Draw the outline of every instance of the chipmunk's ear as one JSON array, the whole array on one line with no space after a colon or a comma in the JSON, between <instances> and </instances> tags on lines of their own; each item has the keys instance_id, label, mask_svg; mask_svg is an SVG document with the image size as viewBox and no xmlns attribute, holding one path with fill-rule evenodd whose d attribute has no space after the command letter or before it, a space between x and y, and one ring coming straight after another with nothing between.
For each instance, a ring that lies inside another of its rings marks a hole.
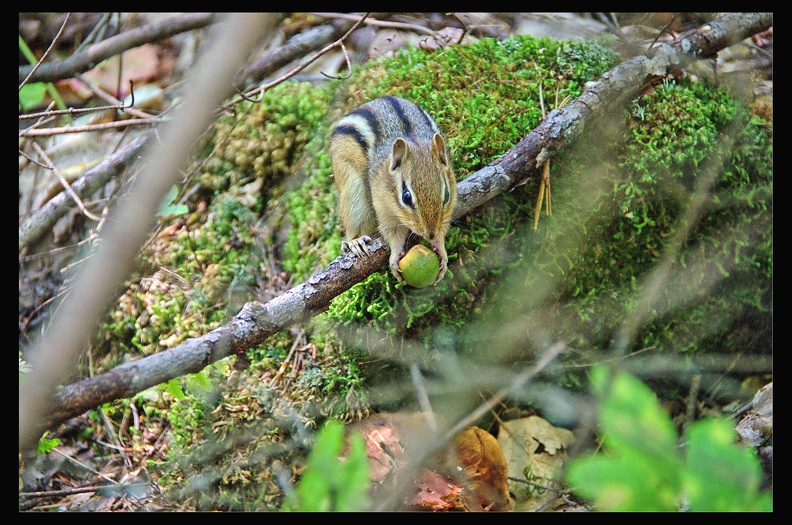
<instances>
[{"instance_id":1,"label":"chipmunk's ear","mask_svg":"<svg viewBox=\"0 0 792 525\"><path fill-rule=\"evenodd\" d=\"M409 148L406 142L403 138L399 137L393 143L390 161L390 170L394 171L400 168L406 159L409 153Z\"/></svg>"},{"instance_id":2,"label":"chipmunk's ear","mask_svg":"<svg viewBox=\"0 0 792 525\"><path fill-rule=\"evenodd\" d=\"M432 142L432 153L444 166L448 166L448 163L446 147L444 139L442 135L438 133L435 133Z\"/></svg>"}]
</instances>

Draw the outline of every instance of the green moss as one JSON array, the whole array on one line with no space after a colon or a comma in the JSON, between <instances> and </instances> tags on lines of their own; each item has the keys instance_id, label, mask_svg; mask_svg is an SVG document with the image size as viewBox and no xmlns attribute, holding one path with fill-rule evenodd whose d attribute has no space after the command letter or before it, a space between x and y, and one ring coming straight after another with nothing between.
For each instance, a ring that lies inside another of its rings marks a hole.
<instances>
[{"instance_id":1,"label":"green moss","mask_svg":"<svg viewBox=\"0 0 792 525\"><path fill-rule=\"evenodd\" d=\"M743 351L762 352L769 348L772 263L772 129L735 104L723 90L685 81L661 86L641 101L644 111L613 128L596 127L553 163L554 217L543 221L532 242L530 232L522 234L529 248L524 261L500 286L493 305L482 312L482 320L474 326L487 337L470 336L470 349L484 345L504 319L525 318L526 333L538 338L535 348L562 339L579 351L611 349L623 324L638 315L639 327L625 351L652 348L668 352L721 351L743 344ZM673 243L679 228L685 227L690 206L701 207L700 216L678 248ZM646 285L665 255L669 257L668 276L657 291ZM714 173L712 187L701 194L701 183ZM515 350L506 341L506 355Z\"/></svg>"},{"instance_id":2,"label":"green moss","mask_svg":"<svg viewBox=\"0 0 792 525\"><path fill-rule=\"evenodd\" d=\"M579 142L582 147L563 152L552 164L553 217L543 218L536 233L531 229L536 192L535 180L480 209L453 226L446 239L450 258L449 274L439 285L418 291L399 285L385 272L376 274L335 299L327 315L343 325L355 325L435 345L437 329L457 331L456 351L478 355L482 346L492 348L493 333L509 319L526 319L526 333L536 332L536 348L548 341L562 339L586 349L607 349L623 320L630 317L646 291L644 282L666 251L705 169L718 172L711 194L671 273L677 276L661 294L633 340L634 349L650 347L678 350L722 349L727 334L746 318L767 320L772 270L772 130L736 104L725 90L687 81L661 86L638 102L625 122L592 127ZM613 65L611 53L597 46L526 38L511 42L484 41L477 45L451 48L430 54L411 49L358 73L348 91L355 94L348 105L388 93L419 101L447 132L459 178L491 161L516 143L539 122L539 81L547 109L565 98L577 96L582 85ZM503 356L530 355L532 344L519 353L504 343Z\"/></svg>"},{"instance_id":3,"label":"green moss","mask_svg":"<svg viewBox=\"0 0 792 525\"><path fill-rule=\"evenodd\" d=\"M207 491L191 493L195 508L277 509L280 488L268 475L271 445L299 433L330 415L353 420L368 409L372 373L362 365L372 345L388 339L397 352L408 346L430 350L418 353L430 361L436 350L480 357L488 362L527 360L550 343L567 341L566 360L611 348L618 331L647 295L647 281L680 229L691 202L702 207L698 219L672 260L669 278L642 319L627 351L651 347L673 351L762 350L770 331L772 290L772 128L734 103L727 92L699 83L681 82L661 86L635 103L630 112L589 125L581 138L551 161L553 214L532 228L539 181L531 180L454 223L446 237L450 269L440 284L419 290L399 284L385 268L336 298L327 312L295 330L283 331L246 353L252 364L243 371L216 371L217 398L185 398L171 416L179 426L175 440L186 456L162 469L175 486L186 478L211 478ZM158 240L140 257L152 271L129 288L101 332L107 354L157 351L217 327L260 290L269 291L302 281L340 254L341 231L327 145L329 125L355 106L379 95L397 95L419 102L444 128L459 181L519 143L541 121L540 92L547 112L578 95L583 85L614 65L617 55L596 44L525 37L500 41L486 39L469 46L453 46L430 53L413 48L355 70L351 78L320 88L288 82L266 93L260 104L241 103L235 118L222 118L205 152L214 152L197 173L200 188L190 202L193 213L176 235ZM704 201L693 200L706 173L718 173ZM581 379L570 373L561 383L576 387Z\"/></svg>"},{"instance_id":4,"label":"green moss","mask_svg":"<svg viewBox=\"0 0 792 525\"><path fill-rule=\"evenodd\" d=\"M644 116L631 127L632 139L626 145L624 166L634 171L636 181L649 182L651 178L673 178L686 182L688 187L692 186L693 178L700 164L711 154L719 139L719 131L729 122L733 120L736 108L725 90L713 90L703 84L685 82L684 87L670 82L658 87L652 94L638 102ZM629 197L633 197L638 188L634 188Z\"/></svg>"},{"instance_id":5,"label":"green moss","mask_svg":"<svg viewBox=\"0 0 792 525\"><path fill-rule=\"evenodd\" d=\"M596 78L617 63L617 55L606 48L591 42L566 42L525 36L499 41L488 37L468 46L451 46L428 54L416 47L401 50L394 56L353 75L348 91L356 94L348 102L347 110L368 99L386 95L398 95L417 102L432 115L448 137L448 144L458 175L478 170L509 149L542 120L540 90L547 113L563 102L579 95L585 83Z\"/></svg>"},{"instance_id":6,"label":"green moss","mask_svg":"<svg viewBox=\"0 0 792 525\"><path fill-rule=\"evenodd\" d=\"M740 319L746 308L757 312L766 310L772 272L772 131L731 99L725 89L714 89L703 84L684 81L661 86L643 100L647 118L634 121L623 153L621 166L626 172L623 182L617 185L615 195L623 213L615 225L614 238L628 241L610 244L612 256L638 263L632 274L639 275L656 262L676 230L683 224L683 211L690 205L703 207L701 217L690 233L671 271L685 284L671 282L657 306L658 312L673 312L671 321L680 333L699 334L698 342L677 346L672 337L649 338L645 342L678 349L716 347L717 343L705 345L711 334L724 334L723 320ZM701 181L705 179L714 172L712 187L703 195L698 193ZM652 333L654 326L648 326L645 333Z\"/></svg>"},{"instance_id":7,"label":"green moss","mask_svg":"<svg viewBox=\"0 0 792 525\"><path fill-rule=\"evenodd\" d=\"M345 111L364 100L388 94L415 100L431 114L446 134L458 179L482 167L516 144L541 121L540 90L547 112L580 93L582 86L615 64L616 54L593 43L569 43L525 36L504 41L486 39L469 46L454 46L429 54L414 48L401 51L394 57L355 73L345 91L356 94L348 100ZM419 291L397 284L389 274L376 274L335 299L328 314L343 324L364 324L375 329L429 342L435 326L462 327L479 312L480 303L487 300L487 284L513 262L503 257L503 251L517 249L516 256L521 257L514 236L520 225L533 215L533 199L521 190L475 212L451 228L446 240L451 268L445 279L436 285ZM489 256L480 256L488 248Z\"/></svg>"},{"instance_id":8,"label":"green moss","mask_svg":"<svg viewBox=\"0 0 792 525\"><path fill-rule=\"evenodd\" d=\"M177 236L174 242L169 243L167 251L142 255L171 270L158 272L131 285L119 301L119 305L100 329L100 336L107 345L106 351L111 354L135 348L146 355L175 346L188 338L199 336L217 327L236 311L231 305L238 307L252 298L259 262L252 247L254 242L252 228L255 218L251 210L233 199L227 198L210 207L204 223Z\"/></svg>"},{"instance_id":9,"label":"green moss","mask_svg":"<svg viewBox=\"0 0 792 525\"><path fill-rule=\"evenodd\" d=\"M207 429L206 424L206 415L207 409L211 410L203 399L195 396L189 396L182 401L174 403L168 412L168 418L171 424L171 431L169 435L169 440L174 449L171 453L176 456L180 456L190 449L196 443L202 442Z\"/></svg>"},{"instance_id":10,"label":"green moss","mask_svg":"<svg viewBox=\"0 0 792 525\"><path fill-rule=\"evenodd\" d=\"M310 174L301 186L288 190L285 196L288 201L287 236L283 251L283 267L299 282L325 266L340 254L341 235L337 212L337 201L328 152L322 150L316 152L316 157L311 161ZM326 138L326 127L322 132Z\"/></svg>"},{"instance_id":11,"label":"green moss","mask_svg":"<svg viewBox=\"0 0 792 525\"><path fill-rule=\"evenodd\" d=\"M237 104L235 117L224 116L218 121L214 133L215 155L209 159L199 179L202 185L217 193L229 191L236 195L252 184L252 188L259 193L257 202L242 202L256 211L260 211L283 179L292 174L295 162L303 156L305 148L316 135L317 128L325 123L328 107L329 93L327 89L316 88L307 83L286 82L264 92L259 103L245 102Z\"/></svg>"}]
</instances>

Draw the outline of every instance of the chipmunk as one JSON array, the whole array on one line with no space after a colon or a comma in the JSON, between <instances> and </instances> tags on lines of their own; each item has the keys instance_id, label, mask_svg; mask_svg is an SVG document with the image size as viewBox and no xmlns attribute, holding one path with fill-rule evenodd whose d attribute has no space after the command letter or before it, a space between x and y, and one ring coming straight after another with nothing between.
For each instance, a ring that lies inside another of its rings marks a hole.
<instances>
[{"instance_id":1,"label":"chipmunk","mask_svg":"<svg viewBox=\"0 0 792 525\"><path fill-rule=\"evenodd\" d=\"M445 247L445 238L457 197L456 182L443 135L434 120L419 106L402 98L387 96L367 102L340 119L331 132L329 148L335 181L339 191L340 216L347 240L342 243L342 252L351 251L360 258L370 254L371 235L379 231L390 249L390 268L399 282L403 281L398 262L404 255L405 243L411 231L426 239L440 259L440 270L435 283L445 275L448 259Z\"/></svg>"}]
</instances>

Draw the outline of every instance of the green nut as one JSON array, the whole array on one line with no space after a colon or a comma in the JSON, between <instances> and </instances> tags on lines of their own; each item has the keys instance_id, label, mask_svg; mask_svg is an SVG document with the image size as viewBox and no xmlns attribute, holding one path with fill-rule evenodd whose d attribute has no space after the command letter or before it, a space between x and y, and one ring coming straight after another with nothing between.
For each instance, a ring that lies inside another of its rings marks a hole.
<instances>
[{"instance_id":1,"label":"green nut","mask_svg":"<svg viewBox=\"0 0 792 525\"><path fill-rule=\"evenodd\" d=\"M398 263L402 272L402 276L407 284L417 288L422 288L430 285L434 283L439 273L439 260L436 254L431 250L425 246L419 244L410 249L407 253Z\"/></svg>"}]
</instances>

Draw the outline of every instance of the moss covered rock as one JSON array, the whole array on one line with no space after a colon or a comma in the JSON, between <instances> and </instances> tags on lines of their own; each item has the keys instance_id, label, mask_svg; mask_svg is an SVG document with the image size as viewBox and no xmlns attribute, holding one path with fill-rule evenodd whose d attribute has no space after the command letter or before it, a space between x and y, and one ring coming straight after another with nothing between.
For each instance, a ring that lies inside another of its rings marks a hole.
<instances>
[{"instance_id":1,"label":"moss covered rock","mask_svg":"<svg viewBox=\"0 0 792 525\"><path fill-rule=\"evenodd\" d=\"M178 400L163 389L160 395L175 408L170 419L178 450L161 472L175 487L185 477L212 479L206 498L194 490L195 506L256 510L278 508L280 496L270 469L280 442L329 416L353 419L367 413L371 383L388 379L395 369L387 358L406 356L430 366L439 354L452 353L489 363L528 363L550 343L567 342L562 361L586 364L615 349L624 354L651 348L671 354L738 350L769 354L772 313L772 125L748 114L723 88L682 80L660 85L631 106L589 126L575 144L551 160L552 215L535 218L539 181L530 181L453 223L446 239L450 267L443 281L419 291L398 283L385 267L335 299L326 313L247 352L248 368L217 367L205 378L211 386L200 392L183 381L186 395ZM336 194L326 144L331 123L358 104L382 95L397 95L420 103L444 130L459 181L501 156L539 124L544 114L578 96L584 85L618 63L616 54L593 42L562 42L525 36L502 41L487 38L467 46L451 46L429 53L414 48L354 70L350 78L320 87L288 82L266 92L260 104L240 103L236 116L221 118L191 173L190 214L170 219L160 236L140 256L149 272L130 286L101 332L107 354L157 352L224 323L247 300L266 299L307 278L339 255L342 235L336 208ZM569 373L563 380L573 386L580 375ZM190 450L192 440L207 442Z\"/></svg>"}]
</instances>

